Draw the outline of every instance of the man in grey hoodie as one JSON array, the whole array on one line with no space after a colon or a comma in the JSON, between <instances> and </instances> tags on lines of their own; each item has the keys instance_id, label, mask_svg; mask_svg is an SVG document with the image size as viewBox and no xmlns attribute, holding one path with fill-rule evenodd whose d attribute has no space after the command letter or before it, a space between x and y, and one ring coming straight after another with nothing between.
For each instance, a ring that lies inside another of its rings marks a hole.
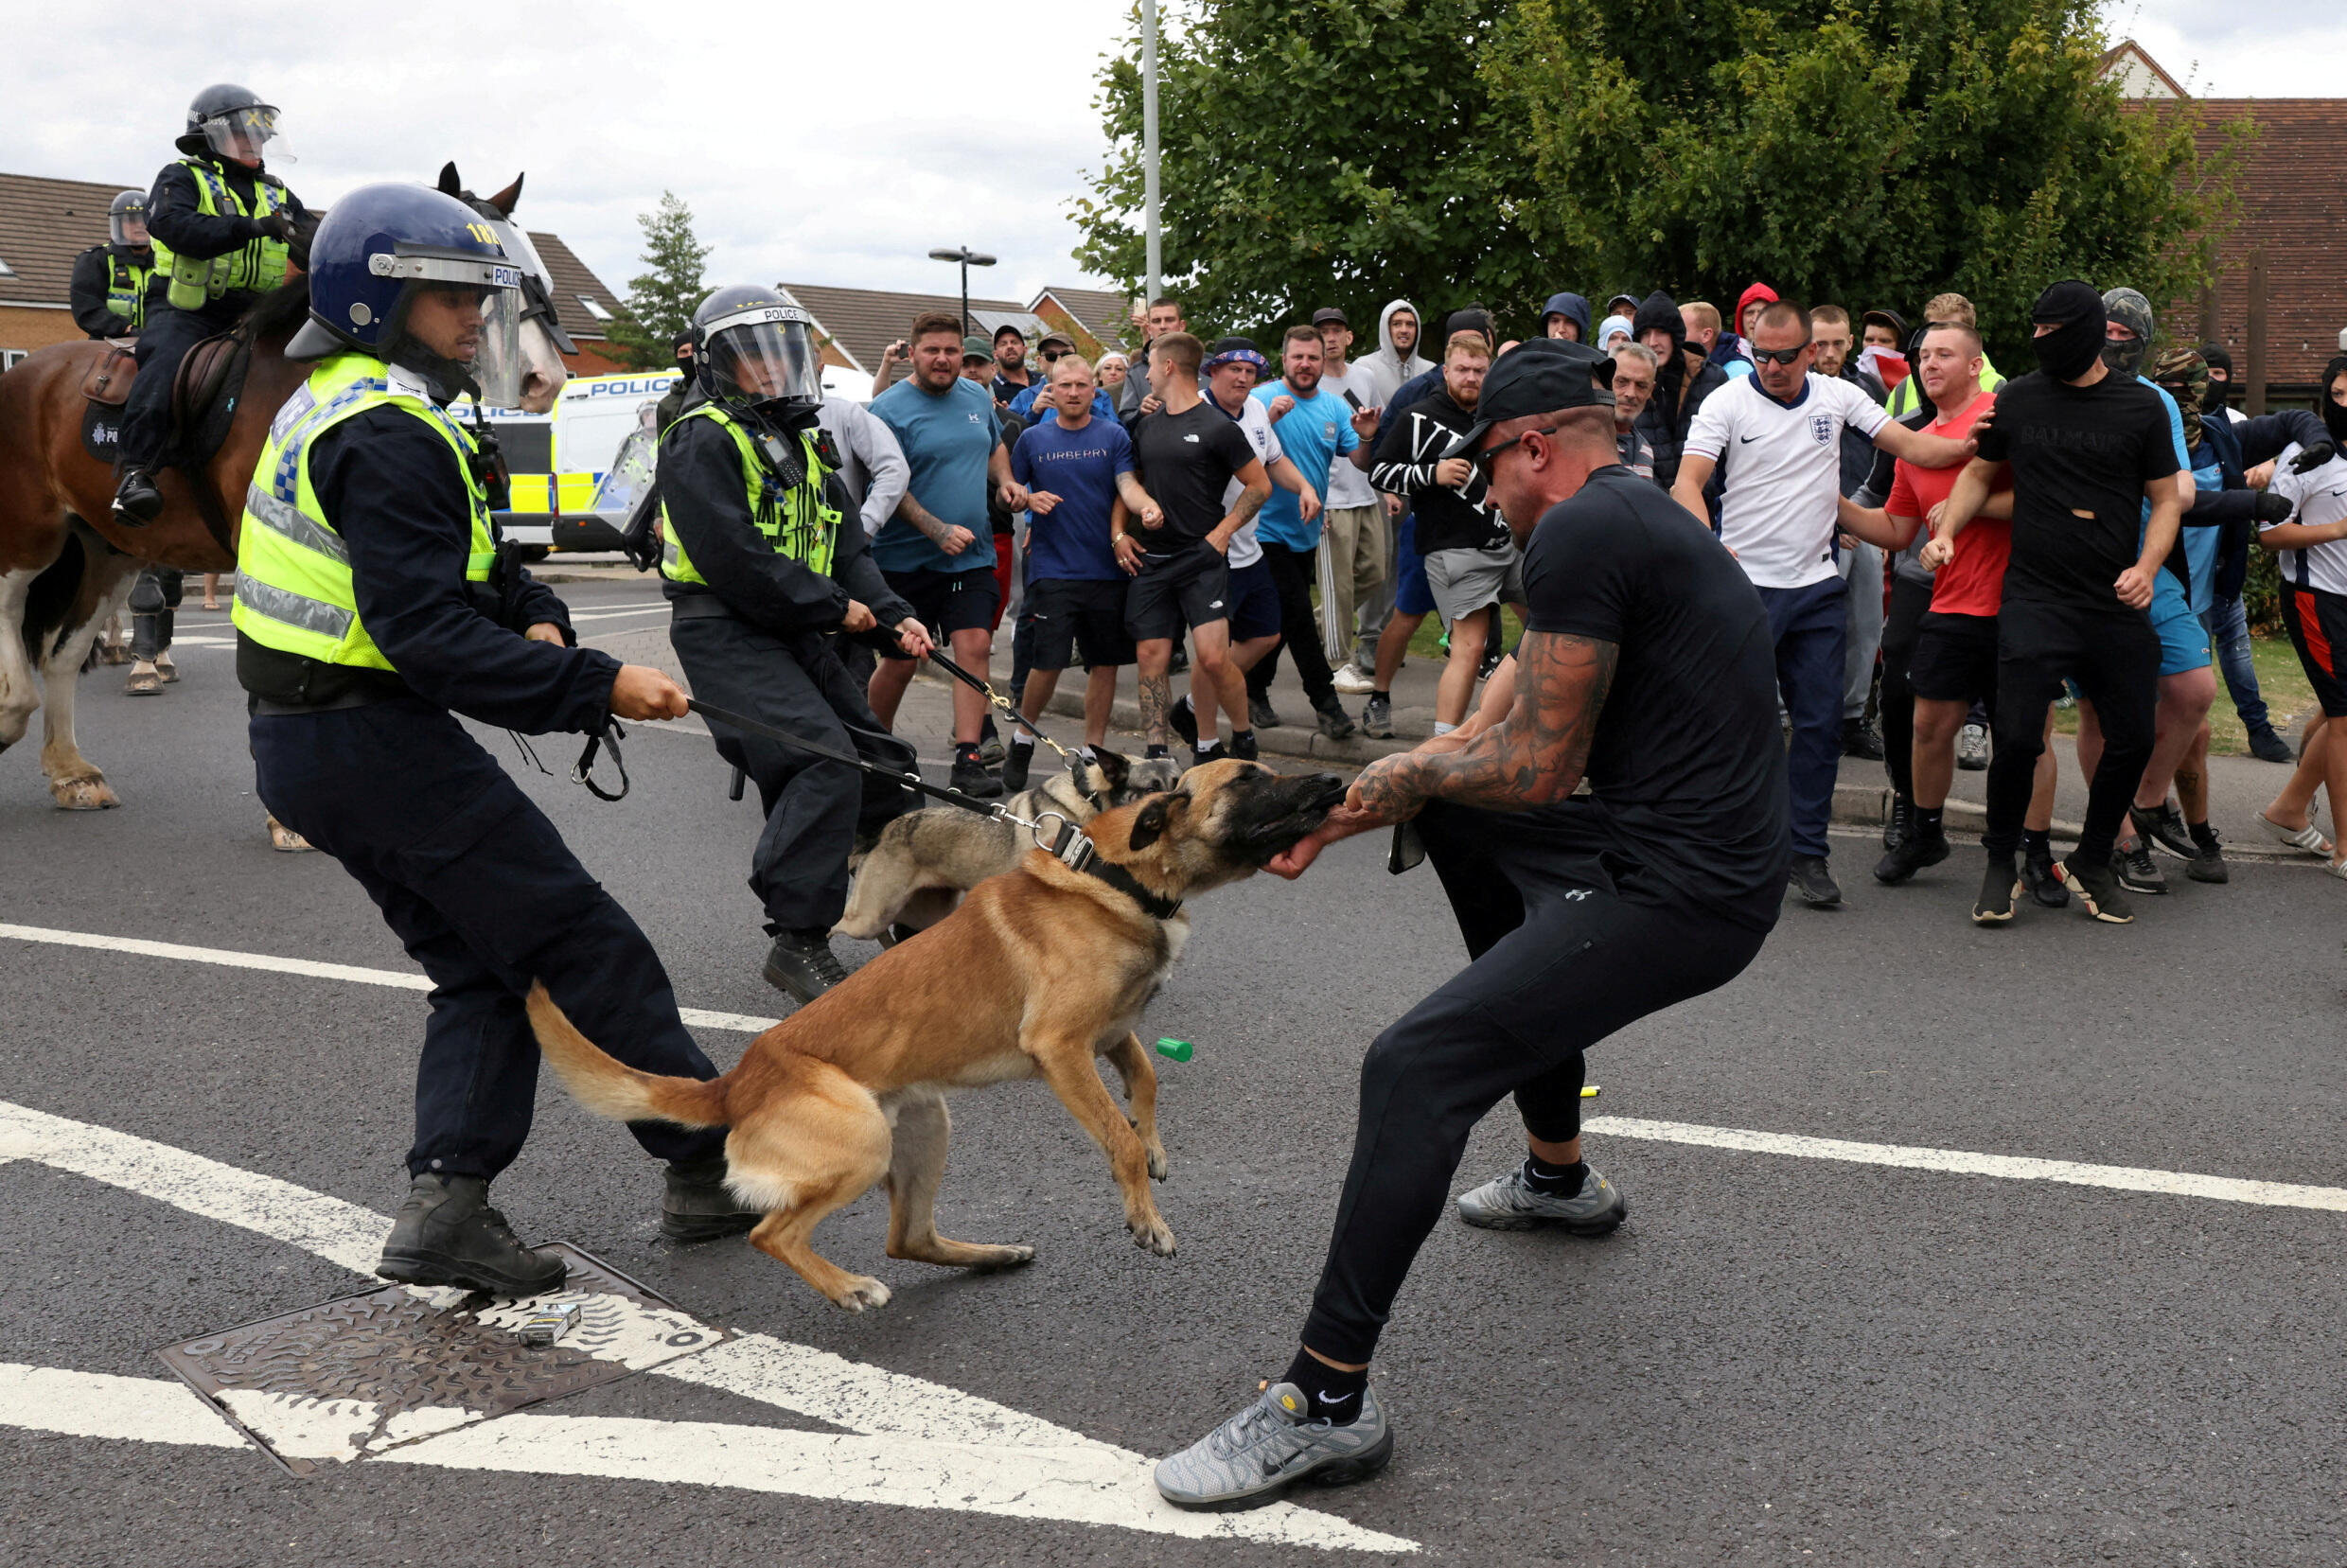
<instances>
[{"instance_id":1,"label":"man in grey hoodie","mask_svg":"<svg viewBox=\"0 0 2347 1568\"><path fill-rule=\"evenodd\" d=\"M1417 351L1422 336L1420 313L1409 300L1397 297L1385 306L1379 318L1379 349L1351 362L1350 386L1365 406L1385 408L1403 384L1437 367ZM1334 674L1336 690L1351 696L1372 691L1377 643L1393 611L1394 574L1389 569L1377 591L1356 601L1353 654ZM1397 560L1397 537L1404 503L1401 497L1386 495L1382 502L1386 531L1384 558L1388 564Z\"/></svg>"}]
</instances>

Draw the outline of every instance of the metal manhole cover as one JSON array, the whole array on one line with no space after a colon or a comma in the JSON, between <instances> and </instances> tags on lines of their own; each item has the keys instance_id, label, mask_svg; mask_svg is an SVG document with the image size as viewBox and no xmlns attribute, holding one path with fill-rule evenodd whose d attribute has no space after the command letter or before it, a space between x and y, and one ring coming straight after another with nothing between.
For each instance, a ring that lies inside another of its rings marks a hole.
<instances>
[{"instance_id":1,"label":"metal manhole cover","mask_svg":"<svg viewBox=\"0 0 2347 1568\"><path fill-rule=\"evenodd\" d=\"M166 1364L274 1460L300 1476L611 1382L727 1341L732 1330L700 1323L640 1284L568 1243L554 1243L571 1271L562 1290L510 1302L463 1291L392 1285L159 1349ZM553 1344L530 1343L553 1332Z\"/></svg>"}]
</instances>

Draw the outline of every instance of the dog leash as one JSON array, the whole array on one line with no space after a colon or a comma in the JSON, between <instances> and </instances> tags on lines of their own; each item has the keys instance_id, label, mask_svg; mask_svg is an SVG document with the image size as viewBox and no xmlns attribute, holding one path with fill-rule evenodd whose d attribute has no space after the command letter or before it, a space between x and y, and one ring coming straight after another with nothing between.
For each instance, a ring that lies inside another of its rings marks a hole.
<instances>
[{"instance_id":1,"label":"dog leash","mask_svg":"<svg viewBox=\"0 0 2347 1568\"><path fill-rule=\"evenodd\" d=\"M891 769L795 736L768 724L690 697L688 708L712 721L821 758L842 764L978 814L1028 829L1033 845L1048 852L1071 870L1097 877L1129 897L1155 919L1169 920L1181 911L1182 901L1153 892L1121 866L1098 858L1096 848L1082 827L1056 811L1045 810L1031 819L1019 817L999 802L984 802L952 788L931 784L914 772ZM1045 822L1057 822L1047 842Z\"/></svg>"},{"instance_id":2,"label":"dog leash","mask_svg":"<svg viewBox=\"0 0 2347 1568\"><path fill-rule=\"evenodd\" d=\"M1022 716L1015 706L987 681L964 669L933 648L927 656L930 661L953 678L976 691L993 707L1008 716L1014 727L1014 734L1021 728L1032 732L1072 767L1077 759L1077 754Z\"/></svg>"}]
</instances>

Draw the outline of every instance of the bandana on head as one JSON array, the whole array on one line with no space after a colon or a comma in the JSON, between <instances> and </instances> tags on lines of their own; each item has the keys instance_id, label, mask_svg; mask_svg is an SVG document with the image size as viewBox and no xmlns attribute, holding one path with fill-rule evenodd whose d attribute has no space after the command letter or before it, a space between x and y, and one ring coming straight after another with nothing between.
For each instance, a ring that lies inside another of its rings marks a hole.
<instances>
[{"instance_id":1,"label":"bandana on head","mask_svg":"<svg viewBox=\"0 0 2347 1568\"><path fill-rule=\"evenodd\" d=\"M2117 322L2134 332L2133 340L2106 340L2100 353L2112 370L2128 377L2140 375L2154 334L2155 323L2149 301L2133 288L2120 287L2108 291L2102 297L2108 322Z\"/></svg>"},{"instance_id":2,"label":"bandana on head","mask_svg":"<svg viewBox=\"0 0 2347 1568\"><path fill-rule=\"evenodd\" d=\"M2162 353L2153 363L2149 378L2176 399L2182 420L2188 449L2197 451L2203 438L2202 414L2210 380L2208 365L2199 352L2188 347L2173 347Z\"/></svg>"},{"instance_id":3,"label":"bandana on head","mask_svg":"<svg viewBox=\"0 0 2347 1568\"><path fill-rule=\"evenodd\" d=\"M1204 368L1208 373L1224 364L1234 362L1248 364L1256 369L1259 375L1267 368L1268 362L1264 355L1254 347L1227 349L1214 354L1206 360Z\"/></svg>"}]
</instances>

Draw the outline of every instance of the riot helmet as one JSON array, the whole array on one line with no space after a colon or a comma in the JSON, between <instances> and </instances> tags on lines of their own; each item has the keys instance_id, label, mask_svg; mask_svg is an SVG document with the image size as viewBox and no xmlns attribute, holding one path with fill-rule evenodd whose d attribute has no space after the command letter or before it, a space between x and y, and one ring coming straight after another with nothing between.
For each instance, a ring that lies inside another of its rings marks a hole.
<instances>
[{"instance_id":1,"label":"riot helmet","mask_svg":"<svg viewBox=\"0 0 2347 1568\"><path fill-rule=\"evenodd\" d=\"M706 397L737 410L755 412L785 424L803 424L813 418L822 400L821 356L812 316L768 288L734 285L713 292L694 313L694 344L697 382Z\"/></svg>"},{"instance_id":2,"label":"riot helmet","mask_svg":"<svg viewBox=\"0 0 2347 1568\"><path fill-rule=\"evenodd\" d=\"M247 88L232 83L221 83L206 87L195 96L186 113L185 129L176 145L192 155L208 151L222 158L257 167L265 154L280 164L296 161L283 141L279 128L279 110Z\"/></svg>"},{"instance_id":3,"label":"riot helmet","mask_svg":"<svg viewBox=\"0 0 2347 1568\"><path fill-rule=\"evenodd\" d=\"M151 242L146 226L147 209L147 195L143 190L123 190L113 199L109 212L109 232L111 244L128 248L148 248Z\"/></svg>"},{"instance_id":4,"label":"riot helmet","mask_svg":"<svg viewBox=\"0 0 2347 1568\"><path fill-rule=\"evenodd\" d=\"M520 398L523 368L520 344L522 273L473 212L456 199L419 185L382 184L362 187L334 203L310 244L310 318L286 347L288 359L318 359L341 349L353 349L422 377L443 402L468 391L481 406L513 406ZM466 323L457 343L439 346L410 330L409 316L427 291L480 307L478 334Z\"/></svg>"}]
</instances>

